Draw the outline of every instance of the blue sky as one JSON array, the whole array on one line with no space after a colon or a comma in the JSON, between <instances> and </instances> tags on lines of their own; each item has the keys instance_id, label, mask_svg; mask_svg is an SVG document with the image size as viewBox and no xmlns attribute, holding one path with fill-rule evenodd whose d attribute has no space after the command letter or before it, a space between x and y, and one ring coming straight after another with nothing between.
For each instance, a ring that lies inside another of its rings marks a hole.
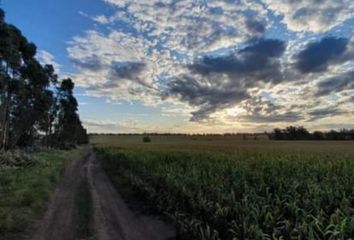
<instances>
[{"instance_id":1,"label":"blue sky","mask_svg":"<svg viewBox=\"0 0 354 240\"><path fill-rule=\"evenodd\" d=\"M38 59L44 63L53 63L61 77L71 77L76 84L76 95L79 100L81 118L90 132L144 132L148 131L169 132L241 132L270 130L275 127L292 124L305 126L311 129L354 127L354 2L350 0L304 0L300 1L284 0L229 0L225 1L201 0L142 0L138 1L120 0L69 0L55 1L33 0L2 0L2 7L6 12L6 21L15 24L38 48Z\"/></svg>"}]
</instances>

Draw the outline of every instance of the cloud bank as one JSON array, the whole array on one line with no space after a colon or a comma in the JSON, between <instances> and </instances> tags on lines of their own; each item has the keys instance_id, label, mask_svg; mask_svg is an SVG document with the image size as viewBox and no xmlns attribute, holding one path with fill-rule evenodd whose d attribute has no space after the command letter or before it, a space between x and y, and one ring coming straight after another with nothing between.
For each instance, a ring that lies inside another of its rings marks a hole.
<instances>
[{"instance_id":1,"label":"cloud bank","mask_svg":"<svg viewBox=\"0 0 354 240\"><path fill-rule=\"evenodd\" d=\"M149 106L159 107L168 103L173 110L175 103L184 104L190 109L189 119L194 122L214 123L231 125L236 122L241 122L258 124L277 122L287 123L292 122L320 121L326 118L340 116L344 119L352 116L348 108L352 108L354 91L353 87L354 45L353 33L338 34L338 29L345 28L348 21L354 21L354 2L350 0L301 0L297 1L287 0L276 1L268 0L249 1L245 0L215 1L173 0L103 0L115 10L110 16L100 15L92 16L92 20L100 26L74 38L69 42L68 54L77 71L74 77L77 84L86 89L88 94L94 96L103 96L113 101L137 101Z\"/></svg>"}]
</instances>

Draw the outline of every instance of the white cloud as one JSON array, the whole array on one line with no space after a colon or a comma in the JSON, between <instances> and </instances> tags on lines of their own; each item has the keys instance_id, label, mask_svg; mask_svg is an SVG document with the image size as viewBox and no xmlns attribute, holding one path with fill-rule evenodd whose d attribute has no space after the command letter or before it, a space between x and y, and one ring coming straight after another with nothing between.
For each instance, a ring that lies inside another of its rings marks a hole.
<instances>
[{"instance_id":1,"label":"white cloud","mask_svg":"<svg viewBox=\"0 0 354 240\"><path fill-rule=\"evenodd\" d=\"M83 123L84 127L88 129L89 132L103 133L118 132L139 132L141 129L137 126L137 122L133 119L120 121L106 120L88 119L83 121Z\"/></svg>"},{"instance_id":2,"label":"white cloud","mask_svg":"<svg viewBox=\"0 0 354 240\"><path fill-rule=\"evenodd\" d=\"M117 7L120 14L117 14L116 20L123 19L140 33L148 34L149 37L159 38L161 44L170 49L185 52L195 52L216 50L221 47L230 47L247 39L251 34L246 27L245 23L247 18L244 12L246 10L254 12L253 18L257 18L266 23L266 12L262 5L256 2L242 1L236 3L225 1L206 1L184 0L180 1L168 0L163 1L159 0L143 0L139 1L121 0L107 0L105 1ZM105 22L108 22L106 17L104 17Z\"/></svg>"},{"instance_id":3,"label":"white cloud","mask_svg":"<svg viewBox=\"0 0 354 240\"><path fill-rule=\"evenodd\" d=\"M262 37L269 24L279 24L268 18L268 11L281 15L289 30L297 32L307 31L315 33L323 32L341 24L345 20L353 17L354 1L344 0L333 1L327 0L301 0L297 1L287 0L261 0L264 4L248 0L230 1L160 0L104 0L107 4L111 4L116 12L110 16L97 15L90 18L103 25L104 31L90 30L79 36L74 37L69 43L68 53L79 72L72 77L78 85L85 88L88 94L94 96L106 96L111 103L139 101L146 105L159 106L163 116L168 117L181 116L185 118L203 108L209 118L201 120L199 124L203 125L205 130L211 130L210 126L217 124L226 128L235 125L236 120L242 123L256 122L250 128L260 126L260 122L297 120L304 122L310 118L309 114L318 105L330 107L334 105L330 95L315 99L314 94L318 82L347 70L353 62L349 61L337 66L329 66L326 72L304 75L293 70L294 56L318 36L312 34L313 39L302 33L295 33L296 37L289 41L283 56L279 58L279 80L271 80L264 81L263 77L274 69L268 66L263 75L243 76L215 72L205 76L192 73L187 66L195 61L198 56L215 51L219 54L225 53L226 49L236 52L249 44L251 39ZM192 88L199 86L205 89L204 96L194 96L193 104L178 97L166 94L171 86L171 81L188 75L195 82L195 86L190 80L182 83L189 86L192 93L199 93ZM222 96L221 92L225 94L225 102L212 108L207 104ZM339 108L344 109L351 105L344 96L344 102ZM246 91L240 98L235 98L241 88ZM349 59L353 59L352 55L342 55ZM352 42L348 47L350 53L353 46ZM215 97L215 90L219 90L219 95ZM200 104L203 97L208 99ZM119 28L114 24L119 22ZM187 126L197 126L191 123ZM338 97L343 93L337 93ZM151 126L145 128L154 129Z\"/></svg>"},{"instance_id":4,"label":"white cloud","mask_svg":"<svg viewBox=\"0 0 354 240\"><path fill-rule=\"evenodd\" d=\"M354 1L350 0L301 0L297 1L291 0L263 0L270 10L282 16L284 22L291 31L305 31L318 33L321 32L325 32L339 25L345 21L354 17Z\"/></svg>"},{"instance_id":5,"label":"white cloud","mask_svg":"<svg viewBox=\"0 0 354 240\"><path fill-rule=\"evenodd\" d=\"M89 94L99 96L104 96L114 101L140 101L149 105L153 105L160 101L159 84L157 77L169 68L169 55L167 51L162 52L154 51L148 53L150 43L142 39L117 31L113 31L107 35L103 35L95 31L89 31L83 36L74 38L70 43L68 50L69 56L79 69L79 73L72 77L78 85L86 88Z\"/></svg>"},{"instance_id":6,"label":"white cloud","mask_svg":"<svg viewBox=\"0 0 354 240\"><path fill-rule=\"evenodd\" d=\"M57 74L60 74L61 67L62 66L55 61L55 57L50 53L44 50L38 50L36 56L36 57L40 63L44 65L47 64L53 65L54 68Z\"/></svg>"},{"instance_id":7,"label":"white cloud","mask_svg":"<svg viewBox=\"0 0 354 240\"><path fill-rule=\"evenodd\" d=\"M99 23L103 24L107 24L111 22L110 19L103 15L99 15L94 17L93 16L93 20Z\"/></svg>"},{"instance_id":8,"label":"white cloud","mask_svg":"<svg viewBox=\"0 0 354 240\"><path fill-rule=\"evenodd\" d=\"M114 99L135 100L141 100L146 103L150 104L158 102L164 85L161 81L177 76L186 72L183 62L191 62L200 52L216 50L222 48L232 47L252 36L252 32L247 29L246 22L247 18L243 11L247 9L252 10L258 19L266 19L266 11L260 4L244 2L237 4L219 1L205 3L204 1L197 2L190 0L176 1L144 0L139 2L108 0L104 1L117 7L117 11L111 16L98 15L92 19L103 24L110 24L116 21L124 21L127 25L136 30L129 32L112 28L108 33L103 34L95 30L88 31L83 35L74 37L68 47L69 56L80 71L74 78L77 84L87 88L91 94L100 94ZM111 67L113 62L126 63L131 62L144 64L144 70L129 78L120 77L115 79L111 74ZM176 57L176 54L185 58Z\"/></svg>"}]
</instances>

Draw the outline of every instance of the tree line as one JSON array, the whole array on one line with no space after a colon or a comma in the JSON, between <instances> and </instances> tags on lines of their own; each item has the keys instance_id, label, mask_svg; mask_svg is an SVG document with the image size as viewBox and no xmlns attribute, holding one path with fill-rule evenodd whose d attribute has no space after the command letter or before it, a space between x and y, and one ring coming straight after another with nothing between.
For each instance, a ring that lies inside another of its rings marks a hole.
<instances>
[{"instance_id":1,"label":"tree line","mask_svg":"<svg viewBox=\"0 0 354 240\"><path fill-rule=\"evenodd\" d=\"M283 129L277 128L274 129L272 133L269 134L269 138L275 140L354 140L354 129L342 129L338 131L334 130L326 131L318 131L310 132L305 128L302 126L290 126Z\"/></svg>"},{"instance_id":2,"label":"tree line","mask_svg":"<svg viewBox=\"0 0 354 240\"><path fill-rule=\"evenodd\" d=\"M245 140L265 140L263 139L272 140L354 140L354 129L342 129L338 131L334 130L324 131L318 131L310 132L305 128L301 126L298 127L294 126L290 126L283 129L275 128L272 132L256 133L191 133L154 133L156 132L148 133L90 133L91 136L152 136L170 136L193 137L214 137L237 138Z\"/></svg>"},{"instance_id":3,"label":"tree line","mask_svg":"<svg viewBox=\"0 0 354 240\"><path fill-rule=\"evenodd\" d=\"M48 147L68 147L80 144L87 143L88 139L86 131L83 127L77 112L78 108L78 103L73 94L74 84L70 78L59 80L52 65L43 65L35 58L37 50L36 45L28 41L17 27L5 22L5 12L0 8L0 149L5 150L18 147L28 147L38 143Z\"/></svg>"}]
</instances>

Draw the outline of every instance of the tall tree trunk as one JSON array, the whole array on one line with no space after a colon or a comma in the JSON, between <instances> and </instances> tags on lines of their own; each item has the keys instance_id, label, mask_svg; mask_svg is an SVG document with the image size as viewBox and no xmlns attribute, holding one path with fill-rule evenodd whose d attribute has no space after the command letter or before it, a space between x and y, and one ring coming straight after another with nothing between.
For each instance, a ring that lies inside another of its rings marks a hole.
<instances>
[{"instance_id":1,"label":"tall tree trunk","mask_svg":"<svg viewBox=\"0 0 354 240\"><path fill-rule=\"evenodd\" d=\"M47 148L51 148L52 146L52 122L50 113L49 113L47 118L47 122L46 139L46 144Z\"/></svg>"},{"instance_id":2,"label":"tall tree trunk","mask_svg":"<svg viewBox=\"0 0 354 240\"><path fill-rule=\"evenodd\" d=\"M3 149L3 143L2 139L3 141L4 131L4 124L5 108L6 95L4 90L4 86L3 86L1 94L1 118L0 135L0 149Z\"/></svg>"},{"instance_id":3,"label":"tall tree trunk","mask_svg":"<svg viewBox=\"0 0 354 240\"><path fill-rule=\"evenodd\" d=\"M9 105L11 96L9 88L9 67L7 64L6 68L4 80L3 93L3 100L2 98L3 104L2 114L1 133L1 137L0 139L1 143L0 148L4 150L7 150L8 146L9 124Z\"/></svg>"},{"instance_id":4,"label":"tall tree trunk","mask_svg":"<svg viewBox=\"0 0 354 240\"><path fill-rule=\"evenodd\" d=\"M1 145L2 149L7 150L8 146L8 142L9 126L9 107L10 95L9 90L8 92L8 86L6 86L7 89L6 89L4 102L3 107L3 113L2 130L2 134Z\"/></svg>"},{"instance_id":5,"label":"tall tree trunk","mask_svg":"<svg viewBox=\"0 0 354 240\"><path fill-rule=\"evenodd\" d=\"M2 116L1 121L2 119L1 126L1 130L0 147L1 149L5 149L6 139L6 132L7 126L6 128L7 120L7 115L8 101L7 103L8 97L7 98L8 92L8 81L5 76L4 81L4 82L2 94Z\"/></svg>"}]
</instances>

